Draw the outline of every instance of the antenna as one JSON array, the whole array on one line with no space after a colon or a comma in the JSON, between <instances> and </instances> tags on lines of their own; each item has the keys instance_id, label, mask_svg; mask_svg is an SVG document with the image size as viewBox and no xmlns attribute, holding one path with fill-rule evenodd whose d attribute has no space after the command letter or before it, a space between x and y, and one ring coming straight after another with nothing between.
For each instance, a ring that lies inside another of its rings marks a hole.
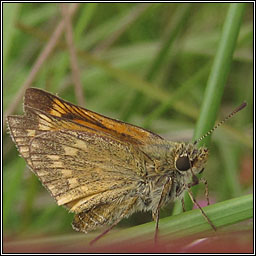
<instances>
[{"instance_id":1,"label":"antenna","mask_svg":"<svg viewBox=\"0 0 256 256\"><path fill-rule=\"evenodd\" d=\"M248 103L244 102L240 105L230 113L230 114L217 124L210 130L200 138L199 139L194 141L194 145L195 145L200 141L204 139L206 137L213 133L214 129L215 130L229 119L235 114L247 106L247 104Z\"/></svg>"}]
</instances>

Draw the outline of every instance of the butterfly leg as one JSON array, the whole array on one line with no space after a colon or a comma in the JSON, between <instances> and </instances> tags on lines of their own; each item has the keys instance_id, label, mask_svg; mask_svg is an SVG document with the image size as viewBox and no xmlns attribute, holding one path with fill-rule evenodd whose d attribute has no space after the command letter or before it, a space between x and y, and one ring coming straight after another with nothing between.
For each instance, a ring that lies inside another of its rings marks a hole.
<instances>
[{"instance_id":1,"label":"butterfly leg","mask_svg":"<svg viewBox=\"0 0 256 256\"><path fill-rule=\"evenodd\" d=\"M188 195L189 195L193 203L193 204L197 205L197 206L200 210L202 214L206 220L211 226L214 230L214 231L218 230L216 228L209 218L205 213L201 207L195 199L193 195L191 190L190 189L186 190L188 191Z\"/></svg>"},{"instance_id":2,"label":"butterfly leg","mask_svg":"<svg viewBox=\"0 0 256 256\"><path fill-rule=\"evenodd\" d=\"M132 199L125 209L124 210L116 221L108 228L95 238L90 242L90 245L92 245L102 237L106 234L113 228L126 216L127 216L132 209L138 198L136 197L134 198L132 198Z\"/></svg>"},{"instance_id":3,"label":"butterfly leg","mask_svg":"<svg viewBox=\"0 0 256 256\"><path fill-rule=\"evenodd\" d=\"M182 206L183 213L184 212L186 212L185 204L184 199L183 197L181 200Z\"/></svg>"},{"instance_id":4,"label":"butterfly leg","mask_svg":"<svg viewBox=\"0 0 256 256\"><path fill-rule=\"evenodd\" d=\"M156 245L158 238L158 231L159 217L159 210L155 211L157 212L152 213L152 217L156 223L155 227L154 242Z\"/></svg>"},{"instance_id":5,"label":"butterfly leg","mask_svg":"<svg viewBox=\"0 0 256 256\"><path fill-rule=\"evenodd\" d=\"M152 217L156 223L154 239L155 244L157 243L158 237L158 227L159 221L160 209L164 202L164 200L166 196L169 192L172 185L172 181L170 177L166 177L166 180L163 186L163 188L161 194L160 199L157 206L156 210L153 212L152 213Z\"/></svg>"},{"instance_id":6,"label":"butterfly leg","mask_svg":"<svg viewBox=\"0 0 256 256\"><path fill-rule=\"evenodd\" d=\"M99 235L91 241L90 242L89 244L92 245L102 237L106 234L114 227L119 223L121 219L120 219L113 224L107 229L104 231Z\"/></svg>"},{"instance_id":7,"label":"butterfly leg","mask_svg":"<svg viewBox=\"0 0 256 256\"><path fill-rule=\"evenodd\" d=\"M188 188L190 188L194 186L200 184L198 183L203 183L205 187L205 196L207 200L207 205L210 205L209 198L208 184L206 179L202 177L203 178L198 179L197 176L194 175L193 178L193 182L189 184L188 183Z\"/></svg>"},{"instance_id":8,"label":"butterfly leg","mask_svg":"<svg viewBox=\"0 0 256 256\"><path fill-rule=\"evenodd\" d=\"M206 179L204 178L200 178L199 182L204 183L205 189L205 196L207 200L207 205L210 205L209 198L208 184Z\"/></svg>"}]
</instances>

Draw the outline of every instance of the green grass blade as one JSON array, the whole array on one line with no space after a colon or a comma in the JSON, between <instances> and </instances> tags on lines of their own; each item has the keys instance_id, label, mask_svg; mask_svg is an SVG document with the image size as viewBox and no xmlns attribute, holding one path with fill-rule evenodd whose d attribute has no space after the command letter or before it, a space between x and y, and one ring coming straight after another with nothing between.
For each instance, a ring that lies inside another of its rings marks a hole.
<instances>
[{"instance_id":1,"label":"green grass blade","mask_svg":"<svg viewBox=\"0 0 256 256\"><path fill-rule=\"evenodd\" d=\"M159 73L163 64L166 60L167 56L179 34L185 27L185 25L188 20L189 15L191 8L191 4L185 4L180 6L175 14L175 17L173 17L173 21L169 30L169 34L163 39L162 44L158 52L154 58L146 74L145 79L147 81L152 82ZM132 114L140 108L142 112L148 103L148 100L143 100L144 95L140 92L136 92L133 98L129 104L128 108L123 115L122 118L125 121L129 120Z\"/></svg>"},{"instance_id":2,"label":"green grass blade","mask_svg":"<svg viewBox=\"0 0 256 256\"><path fill-rule=\"evenodd\" d=\"M87 28L90 23L91 19L92 19L97 7L97 3L88 3L84 5L83 4L81 10L81 14L75 26L74 33L75 42L77 42L80 40L81 36L83 33Z\"/></svg>"},{"instance_id":3,"label":"green grass blade","mask_svg":"<svg viewBox=\"0 0 256 256\"><path fill-rule=\"evenodd\" d=\"M3 66L5 69L6 62L7 64L7 60L13 41L12 43L13 36L16 30L14 24L21 5L16 3L4 3L3 6L3 20L4 24L3 29Z\"/></svg>"},{"instance_id":4,"label":"green grass blade","mask_svg":"<svg viewBox=\"0 0 256 256\"><path fill-rule=\"evenodd\" d=\"M180 32L184 29L190 15L191 7L192 9L192 4L190 4L186 3L179 8L177 12L173 18L174 21L172 22L171 27L169 30L170 32L167 36L163 41L162 45L159 51L155 57L148 70L146 76L146 80L151 81L153 81L156 76L158 73L164 62L164 61L168 55L168 53L173 45L174 42L177 38Z\"/></svg>"},{"instance_id":5,"label":"green grass blade","mask_svg":"<svg viewBox=\"0 0 256 256\"><path fill-rule=\"evenodd\" d=\"M204 211L217 228L217 233L221 227L233 224L253 217L253 194L247 195L214 204L203 208ZM199 210L197 209L177 215L164 218L159 221L159 238L176 238L208 231L214 232L211 227L206 221ZM116 232L102 238L99 242L104 244L105 242L110 241L114 243L120 243L132 238L136 241L140 241L153 240L155 228L155 223L153 222L143 224L138 226L122 230L120 232Z\"/></svg>"},{"instance_id":6,"label":"green grass blade","mask_svg":"<svg viewBox=\"0 0 256 256\"><path fill-rule=\"evenodd\" d=\"M234 3L236 4L230 4L223 30L218 49L216 54L211 72L208 80L199 118L195 130L194 139L198 139L213 127L215 122L218 111L221 103L221 99L223 94L226 83L232 60L233 55L235 48L244 11L246 4ZM207 146L209 144L210 136L207 136L203 141L199 142L198 146L205 145Z\"/></svg>"},{"instance_id":7,"label":"green grass blade","mask_svg":"<svg viewBox=\"0 0 256 256\"><path fill-rule=\"evenodd\" d=\"M239 163L239 157L240 145L237 143L232 142L224 138L218 141L219 145L220 156L223 163L224 169L223 171L225 180L225 187L229 193L230 198L241 195L242 191L242 189L241 185L239 181L239 177L238 173L240 168Z\"/></svg>"},{"instance_id":8,"label":"green grass blade","mask_svg":"<svg viewBox=\"0 0 256 256\"><path fill-rule=\"evenodd\" d=\"M24 159L20 158L12 164L7 168L12 170L12 173L9 174L9 171L8 173L9 177L5 176L4 175L6 184L5 182L3 189L4 193L3 198L4 203L3 212L3 226L7 225L8 220L9 216L12 211L12 208L15 204L16 199L21 189L20 187L22 178L24 171L25 164Z\"/></svg>"},{"instance_id":9,"label":"green grass blade","mask_svg":"<svg viewBox=\"0 0 256 256\"><path fill-rule=\"evenodd\" d=\"M245 4L230 4L219 45L214 61L212 69L207 83L203 101L198 121L197 122L195 131L193 139L198 139L211 129L214 125L219 108L220 108L221 100L223 94L231 64L233 55L235 48L244 11L245 8ZM198 143L198 147L203 145L208 146L210 141L210 136L208 136ZM185 201L186 209L192 209L192 203L187 194L185 196ZM192 191L195 196L197 192L197 187L193 187Z\"/></svg>"},{"instance_id":10,"label":"green grass blade","mask_svg":"<svg viewBox=\"0 0 256 256\"><path fill-rule=\"evenodd\" d=\"M143 127L146 128L150 128L151 125L154 120L159 117L168 110L173 107L173 104L182 98L181 97L187 93L187 91L192 90L193 86L195 86L202 76L209 72L209 64L207 64L200 70L194 75L189 79L186 81L176 89L168 100L160 104L149 114L147 116L144 121Z\"/></svg>"}]
</instances>

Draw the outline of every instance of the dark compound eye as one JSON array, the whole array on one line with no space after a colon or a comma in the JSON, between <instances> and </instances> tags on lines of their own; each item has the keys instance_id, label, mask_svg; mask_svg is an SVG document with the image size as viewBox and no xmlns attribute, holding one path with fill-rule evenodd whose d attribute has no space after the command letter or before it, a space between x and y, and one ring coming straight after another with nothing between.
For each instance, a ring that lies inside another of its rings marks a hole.
<instances>
[{"instance_id":1,"label":"dark compound eye","mask_svg":"<svg viewBox=\"0 0 256 256\"><path fill-rule=\"evenodd\" d=\"M183 157L179 157L176 161L176 168L180 171L186 171L191 167L189 158L186 156L181 156Z\"/></svg>"}]
</instances>

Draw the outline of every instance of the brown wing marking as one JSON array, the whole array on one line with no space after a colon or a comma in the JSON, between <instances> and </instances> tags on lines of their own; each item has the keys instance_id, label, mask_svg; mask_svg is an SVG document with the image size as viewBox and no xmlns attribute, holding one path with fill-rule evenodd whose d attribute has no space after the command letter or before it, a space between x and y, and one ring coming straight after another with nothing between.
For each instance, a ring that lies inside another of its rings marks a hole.
<instances>
[{"instance_id":1,"label":"brown wing marking","mask_svg":"<svg viewBox=\"0 0 256 256\"><path fill-rule=\"evenodd\" d=\"M130 215L134 212L136 201L136 197L130 197L125 199L119 204L112 202L105 204L98 205L97 207L89 211L85 211L75 215L72 225L73 228L77 231L83 232L87 233L88 232L104 226L113 224L113 223L117 224L120 220Z\"/></svg>"},{"instance_id":2,"label":"brown wing marking","mask_svg":"<svg viewBox=\"0 0 256 256\"><path fill-rule=\"evenodd\" d=\"M71 203L67 206L74 212L80 212L84 209L89 209L94 205L100 204L103 197L109 200L117 199L124 191L136 191L138 182L145 173L144 158L143 154L136 153L133 148L109 138L78 131L57 131L53 132L42 133L31 140L29 150L29 159L33 169L42 182L44 186L48 189L59 205Z\"/></svg>"},{"instance_id":3,"label":"brown wing marking","mask_svg":"<svg viewBox=\"0 0 256 256\"><path fill-rule=\"evenodd\" d=\"M86 128L79 124L68 120L53 116L39 110L34 109L27 106L26 111L26 115L22 116L15 116L15 115L7 117L7 122L9 129L10 134L12 139L16 145L21 155L26 161L29 166L32 166L29 157L29 145L31 140L38 135L44 132L50 131L67 130L76 130L85 131L93 133L97 133L97 131L92 131L92 129L88 127Z\"/></svg>"},{"instance_id":4,"label":"brown wing marking","mask_svg":"<svg viewBox=\"0 0 256 256\"><path fill-rule=\"evenodd\" d=\"M111 135L123 141L127 141L134 144L145 144L152 143L156 144L156 141L163 140L160 136L151 132L136 126L116 120L109 118L86 109L75 105L49 93L39 89L34 88L30 88L26 90L24 103L25 107L25 112L27 106L35 109L38 109L51 115L58 117L65 118L81 125L95 129Z\"/></svg>"}]
</instances>

